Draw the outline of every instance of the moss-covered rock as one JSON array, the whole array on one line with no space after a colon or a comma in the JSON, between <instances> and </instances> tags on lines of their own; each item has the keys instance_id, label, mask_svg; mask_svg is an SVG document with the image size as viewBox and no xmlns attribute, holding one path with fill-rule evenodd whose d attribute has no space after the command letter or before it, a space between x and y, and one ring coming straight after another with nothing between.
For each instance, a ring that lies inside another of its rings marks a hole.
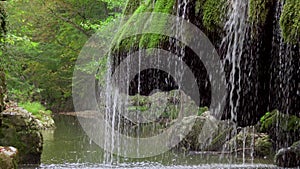
<instances>
[{"instance_id":1,"label":"moss-covered rock","mask_svg":"<svg viewBox=\"0 0 300 169\"><path fill-rule=\"evenodd\" d=\"M290 115L281 113L277 110L275 110L271 112L267 112L260 120L260 131L268 133L276 149L289 146L294 142L300 139L300 118L294 115Z\"/></svg>"},{"instance_id":2,"label":"moss-covered rock","mask_svg":"<svg viewBox=\"0 0 300 169\"><path fill-rule=\"evenodd\" d=\"M286 42L293 43L299 43L300 35L300 0L286 0L284 5L282 13L280 19L280 25L282 32L283 37Z\"/></svg>"},{"instance_id":3,"label":"moss-covered rock","mask_svg":"<svg viewBox=\"0 0 300 169\"><path fill-rule=\"evenodd\" d=\"M290 147L288 148L283 148L279 150L275 156L275 161L276 165L277 165L281 167L300 167L300 141L296 142Z\"/></svg>"},{"instance_id":4,"label":"moss-covered rock","mask_svg":"<svg viewBox=\"0 0 300 169\"><path fill-rule=\"evenodd\" d=\"M263 157L272 155L274 153L271 141L268 135L264 133L259 133L255 130L253 131L252 127L247 127L242 129L239 133L227 142L224 144L223 149L227 151L229 151L241 153L243 149L245 153L250 155L251 151L254 150L254 155L256 156Z\"/></svg>"},{"instance_id":5,"label":"moss-covered rock","mask_svg":"<svg viewBox=\"0 0 300 169\"><path fill-rule=\"evenodd\" d=\"M18 106L23 108L29 112L38 122L39 125L40 123L40 129L48 129L55 128L54 120L52 118L52 113L50 110L46 110L46 109L41 103L37 102L30 102L18 103L18 104L12 101L8 104L8 107L16 107Z\"/></svg>"},{"instance_id":6,"label":"moss-covered rock","mask_svg":"<svg viewBox=\"0 0 300 169\"><path fill-rule=\"evenodd\" d=\"M269 136L269 135L262 133L258 135L260 136L255 140L255 148L254 146L255 153L256 155L262 157L269 156L273 154L274 154L274 150L273 149L271 140Z\"/></svg>"},{"instance_id":7,"label":"moss-covered rock","mask_svg":"<svg viewBox=\"0 0 300 169\"><path fill-rule=\"evenodd\" d=\"M180 143L175 148L187 151L211 151L222 150L222 147L224 144L230 137L231 132L233 128L233 124L228 121L220 121L216 120L213 116L212 117L208 111L199 116L194 116L184 117L180 123L175 124L175 130L180 134L176 135L171 135L171 140L176 140L181 139ZM186 131L189 133L185 136Z\"/></svg>"},{"instance_id":8,"label":"moss-covered rock","mask_svg":"<svg viewBox=\"0 0 300 169\"><path fill-rule=\"evenodd\" d=\"M142 95L129 96L128 101L129 105L128 105L126 114L125 115L135 123L140 122L154 122L152 121L160 122L164 122L162 123L169 122L177 118L180 112L180 106L181 98L187 96L178 90L174 90L167 92L157 92L149 96L140 96ZM185 105L185 110L190 110L188 109L196 108L194 116L198 113L198 106L191 101L189 102L186 101L184 105Z\"/></svg>"},{"instance_id":9,"label":"moss-covered rock","mask_svg":"<svg viewBox=\"0 0 300 169\"><path fill-rule=\"evenodd\" d=\"M153 12L170 14L174 13L174 7L176 0L155 0L157 1L148 0L146 1L142 2L135 1L133 5L128 4L129 7L125 9L124 14L133 14L129 19L123 26L118 33L116 37L118 38L114 40L115 46L112 50L117 51L127 52L131 49L140 48L151 48L156 47L164 41L169 40L165 36L154 34L146 34L128 38L124 38L125 34L135 29L134 25L138 25L138 27L143 26L146 21L135 17L142 12ZM157 25L149 25L154 29L165 29L165 24L168 20L163 20ZM137 7L137 3L139 6Z\"/></svg>"},{"instance_id":10,"label":"moss-covered rock","mask_svg":"<svg viewBox=\"0 0 300 169\"><path fill-rule=\"evenodd\" d=\"M255 25L256 26L262 26L266 23L267 19L267 17L272 7L274 2L277 2L273 0L250 0L249 15L249 21Z\"/></svg>"},{"instance_id":11,"label":"moss-covered rock","mask_svg":"<svg viewBox=\"0 0 300 169\"><path fill-rule=\"evenodd\" d=\"M12 146L16 147L19 151L20 160L19 162L23 164L39 164L40 162L43 141L42 136L39 130L41 126L38 122L30 113L25 110L21 108L9 108L1 113L1 117L0 121L2 122L0 126L0 145L8 146Z\"/></svg>"},{"instance_id":12,"label":"moss-covered rock","mask_svg":"<svg viewBox=\"0 0 300 169\"><path fill-rule=\"evenodd\" d=\"M0 169L15 169L17 168L18 158L18 150L16 148L12 147L6 147L0 146Z\"/></svg>"}]
</instances>

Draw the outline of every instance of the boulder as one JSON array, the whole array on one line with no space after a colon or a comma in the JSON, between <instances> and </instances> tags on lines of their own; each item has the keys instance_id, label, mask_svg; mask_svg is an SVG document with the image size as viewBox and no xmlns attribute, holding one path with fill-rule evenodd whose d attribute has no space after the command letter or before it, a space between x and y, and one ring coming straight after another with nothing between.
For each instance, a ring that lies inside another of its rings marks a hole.
<instances>
[{"instance_id":1,"label":"boulder","mask_svg":"<svg viewBox=\"0 0 300 169\"><path fill-rule=\"evenodd\" d=\"M9 146L13 146L17 148L19 152L19 163L24 164L39 164L40 162L42 150L43 141L41 132L38 130L41 128L41 124L27 111L23 109L18 107L9 108L1 113L0 114L0 145Z\"/></svg>"},{"instance_id":2,"label":"boulder","mask_svg":"<svg viewBox=\"0 0 300 169\"><path fill-rule=\"evenodd\" d=\"M224 144L224 147L223 147L225 151L231 151L239 153L244 152L247 154L254 153L255 156L262 157L269 156L273 154L274 154L272 144L269 136L265 133L259 133L254 129L253 131L253 127L247 127L240 129L240 130L237 135Z\"/></svg>"},{"instance_id":3,"label":"boulder","mask_svg":"<svg viewBox=\"0 0 300 169\"><path fill-rule=\"evenodd\" d=\"M177 131L170 133L170 141L174 140L176 141L181 140L179 144L175 147L182 150L191 151L214 151L221 150L223 145L226 141L230 139L233 128L233 124L228 121L220 121L214 118L208 111L199 116L198 115L194 116L184 117L179 123L175 123L174 131L175 130Z\"/></svg>"},{"instance_id":4,"label":"boulder","mask_svg":"<svg viewBox=\"0 0 300 169\"><path fill-rule=\"evenodd\" d=\"M286 148L284 148L280 149L275 156L275 161L276 165L280 166L281 167L300 167L300 141L296 142L290 147Z\"/></svg>"},{"instance_id":5,"label":"boulder","mask_svg":"<svg viewBox=\"0 0 300 169\"><path fill-rule=\"evenodd\" d=\"M184 116L193 115L197 115L199 108L191 98L183 92L179 90L171 90L173 91L165 92L157 91L148 96L137 95L133 96L128 96L128 104L124 105L126 107L126 111L123 111L122 114L125 118L136 124L139 123L147 123L154 122L169 123L173 120L178 118L180 115ZM127 100L127 95L122 97ZM179 108L183 105L183 111ZM123 103L127 103L125 99Z\"/></svg>"},{"instance_id":6,"label":"boulder","mask_svg":"<svg viewBox=\"0 0 300 169\"><path fill-rule=\"evenodd\" d=\"M6 147L0 146L0 169L15 169L17 168L18 158L18 150L16 148L12 147Z\"/></svg>"},{"instance_id":7,"label":"boulder","mask_svg":"<svg viewBox=\"0 0 300 169\"><path fill-rule=\"evenodd\" d=\"M55 129L55 123L52 117L50 116L52 115L47 115L44 113L45 112L40 110L39 113L42 115L38 118L36 118L36 120L38 123L41 130L54 129Z\"/></svg>"}]
</instances>

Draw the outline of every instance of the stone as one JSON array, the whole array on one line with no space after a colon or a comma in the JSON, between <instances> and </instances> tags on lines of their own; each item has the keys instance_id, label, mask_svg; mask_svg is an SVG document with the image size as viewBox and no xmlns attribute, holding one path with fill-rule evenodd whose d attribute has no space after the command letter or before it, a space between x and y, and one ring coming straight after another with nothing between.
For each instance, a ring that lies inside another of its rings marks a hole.
<instances>
[{"instance_id":1,"label":"stone","mask_svg":"<svg viewBox=\"0 0 300 169\"><path fill-rule=\"evenodd\" d=\"M41 119L37 119L36 117L36 121L38 122L40 130L55 129L55 123L52 117L50 116L52 115L46 115L42 113L44 112L39 113L41 114Z\"/></svg>"},{"instance_id":2,"label":"stone","mask_svg":"<svg viewBox=\"0 0 300 169\"><path fill-rule=\"evenodd\" d=\"M137 95L128 97L128 101L127 111L122 112L122 115L133 123L137 124L138 123L160 122L165 123L165 122L169 123L180 115L180 108L181 104L185 106L182 112L185 116L189 116L186 114L187 112L191 115L196 115L198 112L198 107L185 93L178 90L174 90L167 92L155 92L149 96L145 96ZM123 99L127 99L125 95Z\"/></svg>"},{"instance_id":3,"label":"stone","mask_svg":"<svg viewBox=\"0 0 300 169\"><path fill-rule=\"evenodd\" d=\"M0 118L2 122L0 126L0 145L7 146L13 146L17 148L19 152L19 164L40 164L42 149L43 141L41 132L38 130L41 128L41 124L27 111L23 109L18 107L10 108L0 113Z\"/></svg>"},{"instance_id":4,"label":"stone","mask_svg":"<svg viewBox=\"0 0 300 169\"><path fill-rule=\"evenodd\" d=\"M269 135L268 135L264 133L260 133L259 135L258 133L258 137L255 141L255 148L254 146L255 154L258 156L263 157L268 156L274 153L273 146L272 148L272 143L270 139Z\"/></svg>"},{"instance_id":5,"label":"stone","mask_svg":"<svg viewBox=\"0 0 300 169\"><path fill-rule=\"evenodd\" d=\"M300 141L296 142L290 147L286 148L284 148L280 149L275 156L275 162L277 166L284 167L300 167Z\"/></svg>"},{"instance_id":6,"label":"stone","mask_svg":"<svg viewBox=\"0 0 300 169\"><path fill-rule=\"evenodd\" d=\"M256 156L261 157L265 157L274 154L272 144L269 136L265 133L260 133L255 130L255 128L253 131L253 125L249 127L241 128L240 131L227 142L225 143L223 147L225 151L231 151L239 153L244 152L249 155L252 153Z\"/></svg>"},{"instance_id":7,"label":"stone","mask_svg":"<svg viewBox=\"0 0 300 169\"><path fill-rule=\"evenodd\" d=\"M0 169L15 169L17 168L18 158L18 150L16 148L9 146L11 147L6 147L0 146Z\"/></svg>"},{"instance_id":8,"label":"stone","mask_svg":"<svg viewBox=\"0 0 300 169\"><path fill-rule=\"evenodd\" d=\"M182 150L189 151L214 151L221 150L223 145L229 138L231 132L233 128L233 124L228 121L222 121L215 119L209 112L205 112L199 116L192 116L184 117L180 122L175 124L174 130L177 132L170 133L170 141L174 140L176 141L181 140L176 147Z\"/></svg>"}]
</instances>

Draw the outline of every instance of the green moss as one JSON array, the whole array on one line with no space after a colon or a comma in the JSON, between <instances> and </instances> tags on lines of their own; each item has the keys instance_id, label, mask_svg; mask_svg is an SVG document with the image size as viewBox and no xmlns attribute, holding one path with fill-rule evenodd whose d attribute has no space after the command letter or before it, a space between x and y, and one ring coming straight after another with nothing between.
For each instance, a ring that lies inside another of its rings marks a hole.
<instances>
[{"instance_id":1,"label":"green moss","mask_svg":"<svg viewBox=\"0 0 300 169\"><path fill-rule=\"evenodd\" d=\"M145 106L150 104L150 101L148 97L146 96L136 95L134 96L130 96L130 101L133 106Z\"/></svg>"},{"instance_id":2,"label":"green moss","mask_svg":"<svg viewBox=\"0 0 300 169\"><path fill-rule=\"evenodd\" d=\"M286 0L280 19L280 25L282 32L283 37L285 41L291 43L296 44L294 43L299 43L300 35L300 0Z\"/></svg>"},{"instance_id":3,"label":"green moss","mask_svg":"<svg viewBox=\"0 0 300 169\"><path fill-rule=\"evenodd\" d=\"M267 112L260 120L261 124L261 128L259 129L263 132L266 132L270 130L271 128L276 126L277 125L284 131L288 132L292 131L296 131L300 129L300 118L294 115L289 115L280 113L278 110L275 110L270 113L271 112Z\"/></svg>"},{"instance_id":4,"label":"green moss","mask_svg":"<svg viewBox=\"0 0 300 169\"><path fill-rule=\"evenodd\" d=\"M172 119L176 119L178 116L180 110L178 109L180 108L175 105L173 105L169 104L166 109L162 114L161 117L166 118Z\"/></svg>"},{"instance_id":5,"label":"green moss","mask_svg":"<svg viewBox=\"0 0 300 169\"><path fill-rule=\"evenodd\" d=\"M143 112L148 110L150 108L147 106L131 106L126 109L129 111L138 111Z\"/></svg>"},{"instance_id":6,"label":"green moss","mask_svg":"<svg viewBox=\"0 0 300 169\"><path fill-rule=\"evenodd\" d=\"M157 47L160 43L166 41L167 39L167 37L161 35L155 34L146 34L141 37L139 45L140 48L153 48ZM157 0L154 5L153 11L152 12L160 13L171 14L173 10L173 7L175 3L175 0ZM167 20L165 20L162 18L161 22L157 22L156 21L157 25L151 25L151 29L157 32L160 30L166 29L165 26L167 22Z\"/></svg>"},{"instance_id":7,"label":"green moss","mask_svg":"<svg viewBox=\"0 0 300 169\"><path fill-rule=\"evenodd\" d=\"M51 119L52 112L50 110L46 110L46 109L41 103L37 102L26 102L22 103L19 103L19 106L22 107L29 112L31 112L34 117L39 120L43 123L47 123L47 120L48 122L50 118Z\"/></svg>"},{"instance_id":8,"label":"green moss","mask_svg":"<svg viewBox=\"0 0 300 169\"><path fill-rule=\"evenodd\" d=\"M138 32L138 30L136 30L140 27L136 27L133 25L143 25L142 22L145 22L142 20L135 20L137 19L136 16L141 13L146 12L150 12L152 11L148 9L151 9L151 2L152 1L148 0L147 1L141 4L140 5L134 12L130 18L128 20L122 27L115 37L116 37L113 42L113 43L115 46L113 48L113 53L117 51L130 51L130 49L138 46L141 36L137 36L126 38L125 37L126 34L130 32L134 32L134 31Z\"/></svg>"},{"instance_id":9,"label":"green moss","mask_svg":"<svg viewBox=\"0 0 300 169\"><path fill-rule=\"evenodd\" d=\"M200 116L201 115L205 112L209 110L208 107L204 106L206 107L200 107L198 111L198 114L196 115Z\"/></svg>"},{"instance_id":10,"label":"green moss","mask_svg":"<svg viewBox=\"0 0 300 169\"><path fill-rule=\"evenodd\" d=\"M209 146L206 149L206 150L213 151L220 149L218 148L223 146L226 141L228 136L228 132L229 134L232 130L232 128L228 128L223 131L218 133L218 135L214 138L213 139Z\"/></svg>"},{"instance_id":11,"label":"green moss","mask_svg":"<svg viewBox=\"0 0 300 169\"><path fill-rule=\"evenodd\" d=\"M273 5L272 4L276 1L272 0L251 0L250 2L249 19L250 22L257 26L263 26L265 23L270 10Z\"/></svg>"},{"instance_id":12,"label":"green moss","mask_svg":"<svg viewBox=\"0 0 300 169\"><path fill-rule=\"evenodd\" d=\"M255 151L256 155L262 157L267 156L273 154L272 144L269 136L267 135L263 135L263 136L257 139L255 143Z\"/></svg>"},{"instance_id":13,"label":"green moss","mask_svg":"<svg viewBox=\"0 0 300 169\"><path fill-rule=\"evenodd\" d=\"M270 112L267 112L265 115L260 118L260 122L263 123L264 123L266 119L270 117Z\"/></svg>"},{"instance_id":14,"label":"green moss","mask_svg":"<svg viewBox=\"0 0 300 169\"><path fill-rule=\"evenodd\" d=\"M204 3L203 10L203 24L206 29L212 32L214 32L220 30L223 26L223 18L225 18L226 14L226 0L208 0Z\"/></svg>"},{"instance_id":15,"label":"green moss","mask_svg":"<svg viewBox=\"0 0 300 169\"><path fill-rule=\"evenodd\" d=\"M19 103L19 106L22 107L33 114L34 115L41 114L45 114L50 115L53 113L49 110L46 110L46 109L41 103L37 102L26 102L24 103Z\"/></svg>"},{"instance_id":16,"label":"green moss","mask_svg":"<svg viewBox=\"0 0 300 169\"><path fill-rule=\"evenodd\" d=\"M116 46L114 47L114 51L118 50L119 51L124 51L126 52L133 48L152 48L156 47L163 41L167 40L165 36L154 34L149 34L139 35L132 37L128 38L124 38L126 33L133 32L141 32L137 30L141 28L141 25L145 25L145 20L140 19L136 18L137 14L139 14L145 12L150 12L165 13L170 14L173 12L173 8L176 1L174 0L158 0L153 4L153 0L147 0L147 1L141 4L140 5L133 13L133 14L120 30L122 30L117 34L120 34L116 36L119 38L115 41ZM167 20L162 19L158 22L157 23L156 21L157 25L148 25L150 26L152 30L164 30ZM126 11L123 13L127 13L131 11ZM136 27L132 26L134 25L138 25Z\"/></svg>"}]
</instances>

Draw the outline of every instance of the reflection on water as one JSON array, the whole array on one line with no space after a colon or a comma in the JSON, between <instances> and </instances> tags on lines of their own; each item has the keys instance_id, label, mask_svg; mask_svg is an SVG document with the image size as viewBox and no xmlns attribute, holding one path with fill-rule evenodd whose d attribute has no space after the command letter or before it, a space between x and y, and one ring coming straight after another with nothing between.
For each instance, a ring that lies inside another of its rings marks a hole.
<instances>
[{"instance_id":1,"label":"reflection on water","mask_svg":"<svg viewBox=\"0 0 300 169\"><path fill-rule=\"evenodd\" d=\"M184 153L176 151L170 151L161 155L154 157L142 159L131 159L123 158L119 159L120 164L108 165L103 164L103 150L95 144L85 135L76 118L72 116L59 115L54 117L57 128L54 130L48 130L43 132L44 139L44 143L41 168L276 168L272 164L271 166L272 160L262 159L257 159L253 162L256 164L251 164L251 159L242 165L242 159L237 159L235 164L230 164L232 159L225 155L214 155L191 153Z\"/></svg>"}]
</instances>

